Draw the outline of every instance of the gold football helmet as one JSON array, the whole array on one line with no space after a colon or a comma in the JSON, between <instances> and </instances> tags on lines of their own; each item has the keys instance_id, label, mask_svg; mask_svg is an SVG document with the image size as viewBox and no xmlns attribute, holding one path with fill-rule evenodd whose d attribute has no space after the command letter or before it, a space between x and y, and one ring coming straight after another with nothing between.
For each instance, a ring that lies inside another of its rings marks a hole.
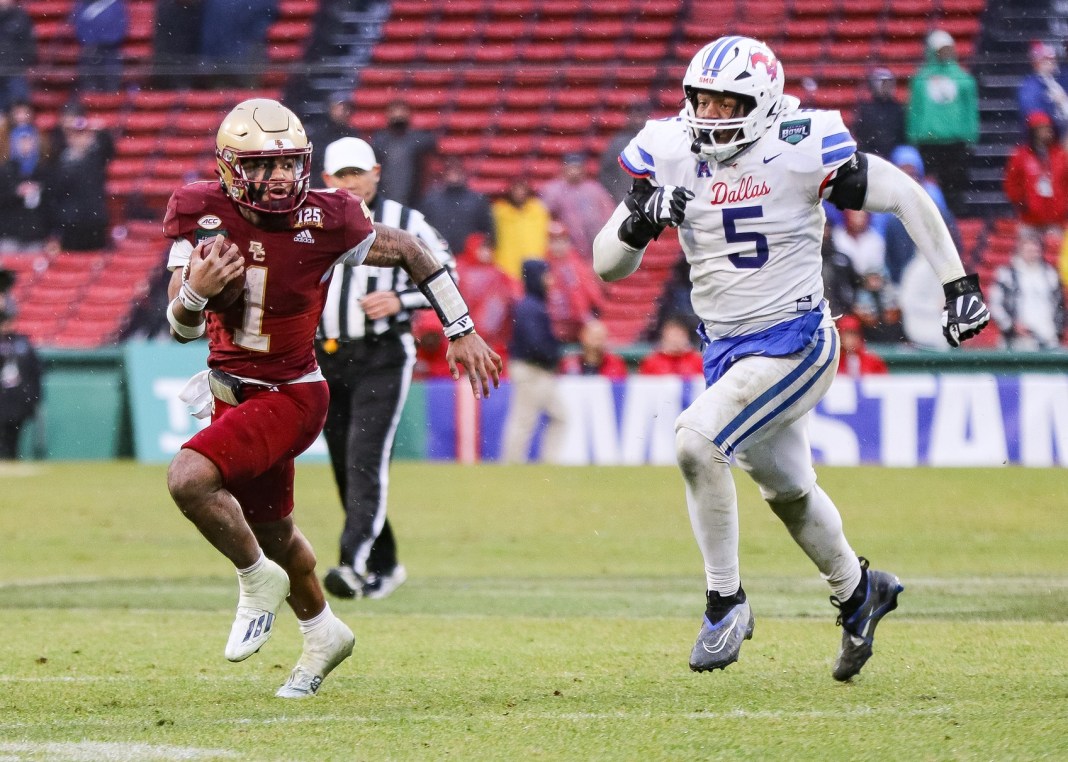
<instances>
[{"instance_id":1,"label":"gold football helmet","mask_svg":"<svg viewBox=\"0 0 1068 762\"><path fill-rule=\"evenodd\" d=\"M301 206L309 191L312 146L299 119L293 112L274 99L256 98L239 103L223 120L217 134L217 169L223 189L235 203L261 213L277 214L288 213ZM283 169L284 178L276 178L276 168L279 158L292 160L292 172Z\"/></svg>"}]
</instances>

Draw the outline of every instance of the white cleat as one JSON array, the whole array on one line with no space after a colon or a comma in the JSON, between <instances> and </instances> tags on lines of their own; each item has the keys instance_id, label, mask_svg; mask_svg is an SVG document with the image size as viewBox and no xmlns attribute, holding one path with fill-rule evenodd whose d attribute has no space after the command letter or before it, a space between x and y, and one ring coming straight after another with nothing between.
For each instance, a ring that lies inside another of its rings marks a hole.
<instances>
[{"instance_id":1,"label":"white cleat","mask_svg":"<svg viewBox=\"0 0 1068 762\"><path fill-rule=\"evenodd\" d=\"M277 612L289 594L290 587L288 575L282 567L269 559L265 559L263 567L250 580L238 581L241 587L236 616L225 649L225 657L232 662L242 661L257 652L273 634L273 625Z\"/></svg>"},{"instance_id":2,"label":"white cleat","mask_svg":"<svg viewBox=\"0 0 1068 762\"><path fill-rule=\"evenodd\" d=\"M275 695L282 698L310 698L316 695L323 681L333 669L352 654L355 638L349 627L335 616L328 627L324 628L324 632L305 636L305 646L301 657L285 684L278 689Z\"/></svg>"}]
</instances>

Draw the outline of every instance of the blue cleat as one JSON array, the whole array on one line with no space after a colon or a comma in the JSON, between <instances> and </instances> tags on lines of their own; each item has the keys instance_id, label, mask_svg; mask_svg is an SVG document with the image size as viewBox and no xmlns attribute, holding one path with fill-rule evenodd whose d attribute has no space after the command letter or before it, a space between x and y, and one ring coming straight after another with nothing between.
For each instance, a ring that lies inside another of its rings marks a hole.
<instances>
[{"instance_id":1,"label":"blue cleat","mask_svg":"<svg viewBox=\"0 0 1068 762\"><path fill-rule=\"evenodd\" d=\"M749 604L743 591L739 590L737 594L729 600L736 601L724 611L724 600L715 592L707 592L708 604L699 635L691 653L689 665L692 671L701 672L722 669L737 661L743 640L751 639L754 628L754 618Z\"/></svg>"},{"instance_id":2,"label":"blue cleat","mask_svg":"<svg viewBox=\"0 0 1068 762\"><path fill-rule=\"evenodd\" d=\"M875 629L883 616L896 609L898 596L904 589L898 578L890 573L867 569L870 562L865 558L859 557L863 575L858 590L864 590L864 600L847 609L849 602L843 603L835 596L830 596L831 603L840 610L836 623L843 628L842 645L831 674L837 681L847 681L857 675L872 655Z\"/></svg>"}]
</instances>

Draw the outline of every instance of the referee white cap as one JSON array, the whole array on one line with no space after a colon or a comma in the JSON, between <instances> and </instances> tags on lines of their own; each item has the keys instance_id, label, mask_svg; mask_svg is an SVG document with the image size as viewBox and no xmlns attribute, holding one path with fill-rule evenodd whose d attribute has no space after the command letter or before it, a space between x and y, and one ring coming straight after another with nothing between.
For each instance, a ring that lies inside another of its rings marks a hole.
<instances>
[{"instance_id":1,"label":"referee white cap","mask_svg":"<svg viewBox=\"0 0 1068 762\"><path fill-rule=\"evenodd\" d=\"M324 157L324 169L326 173L333 175L345 169L356 169L368 171L374 168L378 165L374 151L368 143L361 139L353 137L345 137L332 142L326 147Z\"/></svg>"}]
</instances>

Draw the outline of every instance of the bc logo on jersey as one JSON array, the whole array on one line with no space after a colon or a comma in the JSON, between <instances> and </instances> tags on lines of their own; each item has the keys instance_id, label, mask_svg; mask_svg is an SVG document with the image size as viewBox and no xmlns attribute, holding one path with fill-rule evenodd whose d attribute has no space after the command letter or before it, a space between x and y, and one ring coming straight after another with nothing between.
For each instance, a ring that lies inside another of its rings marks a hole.
<instances>
[{"instance_id":1,"label":"bc logo on jersey","mask_svg":"<svg viewBox=\"0 0 1068 762\"><path fill-rule=\"evenodd\" d=\"M792 145L797 145L811 134L811 119L798 120L783 122L780 126L779 139L784 141Z\"/></svg>"}]
</instances>

